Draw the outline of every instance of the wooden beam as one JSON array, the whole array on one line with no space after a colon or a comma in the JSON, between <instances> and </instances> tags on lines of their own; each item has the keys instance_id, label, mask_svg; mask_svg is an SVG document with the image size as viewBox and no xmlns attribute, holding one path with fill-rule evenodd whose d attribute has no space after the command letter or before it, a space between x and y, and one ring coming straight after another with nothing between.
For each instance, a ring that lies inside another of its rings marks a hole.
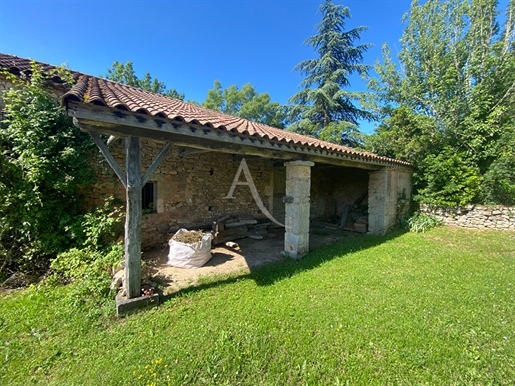
<instances>
[{"instance_id":1,"label":"wooden beam","mask_svg":"<svg viewBox=\"0 0 515 386\"><path fill-rule=\"evenodd\" d=\"M191 155L202 153L210 152L212 150L194 149L187 149L181 148L178 155L181 158Z\"/></svg>"},{"instance_id":2,"label":"wooden beam","mask_svg":"<svg viewBox=\"0 0 515 386\"><path fill-rule=\"evenodd\" d=\"M227 145L245 145L246 149L251 148L262 151L268 150L282 154L295 154L294 157L277 156L272 158L283 159L305 159L311 155L323 158L325 163L341 165L340 161L348 162L346 166L377 171L381 166L391 166L406 169L411 169L409 165L404 165L385 159L367 157L366 155L334 151L306 145L297 144L228 131L195 124L124 111L114 110L106 107L80 104L71 100L68 104L68 114L78 118L94 127L102 126L102 134L117 131L117 135L137 136L156 139L155 135L163 137L167 134L174 134L197 140L202 139Z\"/></svg>"},{"instance_id":3,"label":"wooden beam","mask_svg":"<svg viewBox=\"0 0 515 386\"><path fill-rule=\"evenodd\" d=\"M140 137L127 137L125 141L126 157L127 184L126 193L126 212L125 235L125 275L126 295L129 299L141 296L141 226L142 204L141 152Z\"/></svg>"},{"instance_id":4,"label":"wooden beam","mask_svg":"<svg viewBox=\"0 0 515 386\"><path fill-rule=\"evenodd\" d=\"M98 133L93 132L89 132L89 133L93 140L104 156L110 166L122 183L125 188L127 188L127 178L125 174L121 169L114 158L111 154L106 146L100 137Z\"/></svg>"},{"instance_id":5,"label":"wooden beam","mask_svg":"<svg viewBox=\"0 0 515 386\"><path fill-rule=\"evenodd\" d=\"M300 155L292 153L285 153L278 150L271 150L247 146L242 144L221 142L215 141L208 139L188 136L171 132L157 131L152 131L141 128L130 128L131 135L151 139L158 141L171 142L175 145L195 149L201 151L212 151L233 154L252 155L261 157L283 159L298 159ZM128 137L125 126L100 127L90 120L79 119L80 123L79 129L87 132L92 131L98 132L100 131L104 134Z\"/></svg>"},{"instance_id":6,"label":"wooden beam","mask_svg":"<svg viewBox=\"0 0 515 386\"><path fill-rule=\"evenodd\" d=\"M161 163L164 159L172 147L172 143L167 143L147 170L144 174L142 178L142 186L144 186L148 181L151 176L155 170Z\"/></svg>"},{"instance_id":7,"label":"wooden beam","mask_svg":"<svg viewBox=\"0 0 515 386\"><path fill-rule=\"evenodd\" d=\"M378 165L362 163L342 158L332 157L325 157L321 151L313 152L313 154L301 154L293 152L288 152L277 149L273 150L266 148L252 147L247 145L223 142L219 142L212 140L168 132L131 127L130 131L132 135L151 139L159 141L171 142L175 145L195 149L206 151L212 151L245 156L254 156L265 158L287 161L300 159L314 162L318 164L326 164L356 168L374 171L381 169ZM104 134L119 136L127 136L126 126L98 126L97 122L81 118L77 120L80 122L79 128L84 131L100 131Z\"/></svg>"}]
</instances>

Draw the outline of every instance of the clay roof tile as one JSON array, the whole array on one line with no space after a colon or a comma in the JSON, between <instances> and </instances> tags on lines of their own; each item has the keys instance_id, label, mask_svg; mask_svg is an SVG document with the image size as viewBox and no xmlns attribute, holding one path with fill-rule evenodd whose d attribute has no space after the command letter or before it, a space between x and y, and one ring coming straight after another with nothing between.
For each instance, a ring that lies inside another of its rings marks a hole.
<instances>
[{"instance_id":1,"label":"clay roof tile","mask_svg":"<svg viewBox=\"0 0 515 386\"><path fill-rule=\"evenodd\" d=\"M331 152L349 155L374 161L382 161L393 164L410 166L410 163L381 156L326 142L310 137L232 116L168 97L107 80L76 72L71 72L75 82L69 91L64 94L62 98L63 104L71 100L86 104L102 105L111 108L127 110L137 113L175 120L221 130L273 141L294 146L304 146L308 149L321 149ZM4 68L13 73L30 75L33 61L6 54L0 54L0 68ZM51 73L56 67L40 62L36 62L43 70Z\"/></svg>"}]
</instances>

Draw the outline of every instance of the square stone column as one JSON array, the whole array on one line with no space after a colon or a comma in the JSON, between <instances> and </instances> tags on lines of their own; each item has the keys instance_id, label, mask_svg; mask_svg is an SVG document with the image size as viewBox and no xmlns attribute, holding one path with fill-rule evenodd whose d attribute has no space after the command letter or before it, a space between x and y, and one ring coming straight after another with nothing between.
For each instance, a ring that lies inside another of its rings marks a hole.
<instances>
[{"instance_id":1,"label":"square stone column","mask_svg":"<svg viewBox=\"0 0 515 386\"><path fill-rule=\"evenodd\" d=\"M285 163L286 169L286 190L284 199L285 205L285 251L292 257L298 259L308 253L309 249L310 192L311 177L311 168L315 163L307 161L294 161Z\"/></svg>"},{"instance_id":2,"label":"square stone column","mask_svg":"<svg viewBox=\"0 0 515 386\"><path fill-rule=\"evenodd\" d=\"M369 200L368 204L369 218L369 233L382 235L386 233L398 224L400 218L408 212L411 195L412 184L411 179L412 171L408 169L392 168L383 167L380 170L369 173L369 185L368 194Z\"/></svg>"}]
</instances>

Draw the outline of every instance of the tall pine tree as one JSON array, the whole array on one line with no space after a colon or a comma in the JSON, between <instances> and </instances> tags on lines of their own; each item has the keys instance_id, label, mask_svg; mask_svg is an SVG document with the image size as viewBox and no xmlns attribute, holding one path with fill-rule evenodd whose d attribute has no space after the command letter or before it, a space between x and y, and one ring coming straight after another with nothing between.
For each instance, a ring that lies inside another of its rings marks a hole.
<instances>
[{"instance_id":1,"label":"tall pine tree","mask_svg":"<svg viewBox=\"0 0 515 386\"><path fill-rule=\"evenodd\" d=\"M364 54L370 46L369 44L355 45L361 34L367 27L362 26L346 31L345 26L346 19L351 17L349 8L342 5L336 5L330 0L326 0L319 8L323 20L318 24L318 34L310 37L304 43L313 47L318 55L317 59L306 60L298 64L294 69L306 77L300 84L301 90L291 97L289 101L292 105L289 112L290 130L309 135L338 144L354 146L359 143L358 120L363 119L372 119L372 115L356 106L353 101L365 98L366 93L343 90L350 86L350 76L356 73L365 76L370 66L362 64Z\"/></svg>"}]
</instances>

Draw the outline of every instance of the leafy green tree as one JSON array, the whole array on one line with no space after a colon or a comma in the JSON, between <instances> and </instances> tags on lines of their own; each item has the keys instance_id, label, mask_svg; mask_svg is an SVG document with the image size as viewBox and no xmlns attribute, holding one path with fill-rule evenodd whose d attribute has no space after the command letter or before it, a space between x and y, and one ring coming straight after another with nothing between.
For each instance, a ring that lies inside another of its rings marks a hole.
<instances>
[{"instance_id":1,"label":"leafy green tree","mask_svg":"<svg viewBox=\"0 0 515 386\"><path fill-rule=\"evenodd\" d=\"M86 135L73 125L70 118L66 116L59 104L59 98L50 91L45 77L34 63L31 77L27 80L5 73L14 87L3 92L1 97L5 107L0 129L0 219L0 274L6 274L20 269L34 271L47 267L51 258L74 244L81 236L72 232L81 221L79 190L87 186L93 177L90 159L92 146Z\"/></svg>"},{"instance_id":2,"label":"leafy green tree","mask_svg":"<svg viewBox=\"0 0 515 386\"><path fill-rule=\"evenodd\" d=\"M515 109L515 71L514 38L515 24L512 0L507 4L504 28L500 26L497 0L428 0L422 4L414 0L404 19L406 25L401 41L403 46L399 54L400 69L396 65L387 46L383 50L384 63L375 66L380 79L372 79L368 85L377 93L378 99L375 109L382 118L382 123L366 143L370 150L411 161L418 168L417 183L422 201L445 205L464 204L463 196L470 202L514 203L515 179L509 164L514 162L513 148L505 144L513 144ZM455 183L463 182L460 189L446 189L443 185L433 182L440 178L434 175L457 163L466 168L467 172L461 167L453 167ZM470 187L458 173L475 174L474 180L481 180L478 194L464 193Z\"/></svg>"},{"instance_id":3,"label":"leafy green tree","mask_svg":"<svg viewBox=\"0 0 515 386\"><path fill-rule=\"evenodd\" d=\"M323 20L318 25L318 34L310 37L304 43L312 46L319 58L303 61L294 68L306 77L301 83L301 90L290 98L291 107L289 111L290 130L313 136L339 144L355 146L359 143L358 120L363 119L369 120L373 118L372 114L356 106L353 101L366 99L366 93L348 91L344 89L350 87L350 76L356 73L365 76L370 66L362 64L364 54L370 46L369 44L354 45L368 27L361 26L350 30L345 29L345 20L351 17L349 8L341 5L335 5L331 0L326 0L319 8Z\"/></svg>"},{"instance_id":4,"label":"leafy green tree","mask_svg":"<svg viewBox=\"0 0 515 386\"><path fill-rule=\"evenodd\" d=\"M152 78L148 72L144 74L144 78L139 79L135 73L132 62L128 60L125 64L115 61L104 77L107 79L155 93L164 95L175 99L184 100L184 94L179 93L175 88L171 89L167 89L166 85L161 81L156 78Z\"/></svg>"},{"instance_id":5,"label":"leafy green tree","mask_svg":"<svg viewBox=\"0 0 515 386\"><path fill-rule=\"evenodd\" d=\"M206 99L202 104L203 107L211 109L235 116L262 123L271 126L283 129L285 116L284 108L278 102L270 102L270 97L268 93L258 93L250 83L245 84L239 89L235 84L223 89L220 81L215 80L213 89L208 90L208 94Z\"/></svg>"}]
</instances>

